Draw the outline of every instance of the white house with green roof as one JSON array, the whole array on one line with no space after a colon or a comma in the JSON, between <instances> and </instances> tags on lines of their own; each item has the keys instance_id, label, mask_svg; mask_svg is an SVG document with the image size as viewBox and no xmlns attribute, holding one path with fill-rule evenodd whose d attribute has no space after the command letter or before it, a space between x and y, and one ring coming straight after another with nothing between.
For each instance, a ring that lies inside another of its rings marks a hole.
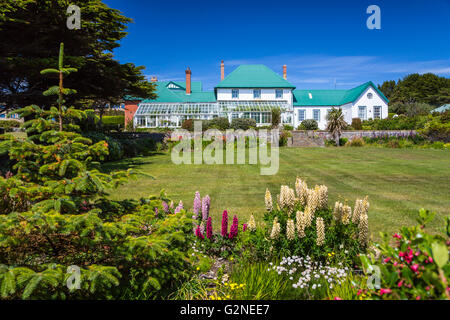
<instances>
[{"instance_id":1,"label":"white house with green roof","mask_svg":"<svg viewBox=\"0 0 450 320\"><path fill-rule=\"evenodd\" d=\"M294 85L287 81L286 66L283 66L283 76L279 75L269 68L263 65L241 65L228 75L224 77L224 66L222 61L221 68L221 80L213 91L204 91L200 81L191 81L191 70L186 69L186 81L157 81L154 77L151 81L156 81L157 91L157 98L153 100L144 100L140 102L134 115L134 122L136 127L180 127L183 121L187 119L201 119L206 120L218 117L227 117L231 123L234 118L253 118L259 127L271 124L271 109L278 108L282 110L282 123L291 125L297 128L302 121L308 119L314 119L318 122L320 130L326 128L326 114L333 107L339 107L343 109L346 122L351 123L352 119L358 117L362 119L387 117L387 99L371 81L350 90L296 90Z\"/></svg>"}]
</instances>

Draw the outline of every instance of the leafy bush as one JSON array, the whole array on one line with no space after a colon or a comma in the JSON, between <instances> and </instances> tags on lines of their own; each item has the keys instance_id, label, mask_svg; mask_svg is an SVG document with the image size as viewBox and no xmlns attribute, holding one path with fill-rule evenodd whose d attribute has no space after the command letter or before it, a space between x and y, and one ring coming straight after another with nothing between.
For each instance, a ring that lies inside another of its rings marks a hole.
<instances>
[{"instance_id":1,"label":"leafy bush","mask_svg":"<svg viewBox=\"0 0 450 320\"><path fill-rule=\"evenodd\" d=\"M353 118L352 120L351 127L355 130L362 130L362 122L360 118Z\"/></svg>"},{"instance_id":2,"label":"leafy bush","mask_svg":"<svg viewBox=\"0 0 450 320\"><path fill-rule=\"evenodd\" d=\"M294 129L295 128L291 125L285 124L283 126L284 130L289 131L293 131Z\"/></svg>"},{"instance_id":3,"label":"leafy bush","mask_svg":"<svg viewBox=\"0 0 450 320\"><path fill-rule=\"evenodd\" d=\"M0 120L0 128L4 128L5 130L5 132L12 132L13 130L13 128L19 128L21 124L19 121L13 120Z\"/></svg>"},{"instance_id":4,"label":"leafy bush","mask_svg":"<svg viewBox=\"0 0 450 320\"><path fill-rule=\"evenodd\" d=\"M298 128L298 130L318 130L318 122L313 119L307 119L302 121Z\"/></svg>"},{"instance_id":5,"label":"leafy bush","mask_svg":"<svg viewBox=\"0 0 450 320\"><path fill-rule=\"evenodd\" d=\"M279 141L279 146L287 146L288 139L293 136L291 132L286 130L282 130L280 134Z\"/></svg>"},{"instance_id":6,"label":"leafy bush","mask_svg":"<svg viewBox=\"0 0 450 320\"><path fill-rule=\"evenodd\" d=\"M187 119L182 122L181 128L189 131L192 132L194 131L194 120L192 119Z\"/></svg>"},{"instance_id":7,"label":"leafy bush","mask_svg":"<svg viewBox=\"0 0 450 320\"><path fill-rule=\"evenodd\" d=\"M283 185L275 203L270 193L267 189L265 199L267 212L264 217L266 227L262 232L258 232L257 228L249 227L254 223L248 222L254 254L260 257L275 259L288 256L299 256L304 257L309 256L315 261L328 261L331 255L338 261L351 264L355 262L358 254L364 252L368 244L368 230L367 217L368 203L367 199L357 200L353 214L350 207L337 202L333 210L328 207L328 195L326 186L318 186L309 190L305 182L297 178L295 190Z\"/></svg>"},{"instance_id":8,"label":"leafy bush","mask_svg":"<svg viewBox=\"0 0 450 320\"><path fill-rule=\"evenodd\" d=\"M360 147L364 146L365 143L362 137L353 137L352 139L347 141L345 144L345 146L350 147Z\"/></svg>"},{"instance_id":9,"label":"leafy bush","mask_svg":"<svg viewBox=\"0 0 450 320\"><path fill-rule=\"evenodd\" d=\"M230 128L230 124L227 117L218 117L218 118L214 118L210 120L205 121L204 126L204 130L211 129L217 129L223 131L224 131Z\"/></svg>"},{"instance_id":10,"label":"leafy bush","mask_svg":"<svg viewBox=\"0 0 450 320\"><path fill-rule=\"evenodd\" d=\"M102 126L103 130L108 131L121 131L124 129L125 125L125 116L121 115L123 116L103 116L102 119Z\"/></svg>"},{"instance_id":11,"label":"leafy bush","mask_svg":"<svg viewBox=\"0 0 450 320\"><path fill-rule=\"evenodd\" d=\"M279 108L273 108L271 111L271 123L272 127L278 127L278 126L281 122L281 109Z\"/></svg>"},{"instance_id":12,"label":"leafy bush","mask_svg":"<svg viewBox=\"0 0 450 320\"><path fill-rule=\"evenodd\" d=\"M383 241L381 244L376 244L376 255L366 256L362 254L361 259L366 274L372 274L375 266L380 267L380 287L373 290L371 296L375 299L412 299L416 300L441 299L450 299L449 285L450 281L450 263L449 259L450 241L450 218L447 217L446 238L441 235L432 235L424 231L425 225L434 219L435 214L423 209L419 212L418 225L413 227L403 227L398 234L393 234L394 244L386 233L381 233Z\"/></svg>"},{"instance_id":13,"label":"leafy bush","mask_svg":"<svg viewBox=\"0 0 450 320\"><path fill-rule=\"evenodd\" d=\"M247 130L251 128L256 128L256 122L254 119L244 118L234 118L233 120L232 118L231 128L236 130L240 129L245 130Z\"/></svg>"}]
</instances>

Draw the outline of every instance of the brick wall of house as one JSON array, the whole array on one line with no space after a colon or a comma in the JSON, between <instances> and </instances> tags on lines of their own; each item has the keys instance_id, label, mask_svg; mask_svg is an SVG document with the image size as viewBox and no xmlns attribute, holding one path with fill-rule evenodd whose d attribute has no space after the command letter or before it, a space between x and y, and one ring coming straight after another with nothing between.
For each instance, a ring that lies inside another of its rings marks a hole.
<instances>
[{"instance_id":1,"label":"brick wall of house","mask_svg":"<svg viewBox=\"0 0 450 320\"><path fill-rule=\"evenodd\" d=\"M133 117L137 110L139 101L129 101L125 103L125 126L126 126L128 122L133 120Z\"/></svg>"}]
</instances>

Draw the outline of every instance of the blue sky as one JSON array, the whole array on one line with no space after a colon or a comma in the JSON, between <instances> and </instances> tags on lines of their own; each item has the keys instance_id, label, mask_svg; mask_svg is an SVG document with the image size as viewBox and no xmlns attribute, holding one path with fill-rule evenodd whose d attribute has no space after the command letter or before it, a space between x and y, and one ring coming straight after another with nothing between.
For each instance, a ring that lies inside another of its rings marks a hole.
<instances>
[{"instance_id":1,"label":"blue sky","mask_svg":"<svg viewBox=\"0 0 450 320\"><path fill-rule=\"evenodd\" d=\"M121 47L114 51L115 57L123 62L132 62L146 67L144 73L149 77L155 75L161 80L183 80L185 67L191 67L193 80L201 80L205 89L212 89L220 80L219 60L224 60L226 75L240 64L265 64L281 75L283 63L287 65L288 80L299 89L334 89L336 80L336 89L346 89L370 80L378 84L386 80L399 79L407 74L433 72L442 76L450 77L450 0L390 0L290 1L262 1L229 0L225 1L131 0L104 0L109 6L120 10L135 21L128 28L129 35L121 41ZM370 30L366 27L367 7L374 4L381 8L381 30Z\"/></svg>"}]
</instances>

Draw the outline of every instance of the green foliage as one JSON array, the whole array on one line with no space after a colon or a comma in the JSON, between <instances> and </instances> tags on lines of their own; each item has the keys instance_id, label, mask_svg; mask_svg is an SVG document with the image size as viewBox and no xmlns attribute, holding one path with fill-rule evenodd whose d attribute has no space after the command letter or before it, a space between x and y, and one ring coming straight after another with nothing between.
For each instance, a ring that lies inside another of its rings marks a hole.
<instances>
[{"instance_id":1,"label":"green foliage","mask_svg":"<svg viewBox=\"0 0 450 320\"><path fill-rule=\"evenodd\" d=\"M203 124L203 130L212 129L217 129L223 131L224 131L230 128L230 124L227 117L220 117L209 120L205 121Z\"/></svg>"},{"instance_id":2,"label":"green foliage","mask_svg":"<svg viewBox=\"0 0 450 320\"><path fill-rule=\"evenodd\" d=\"M241 129L243 130L247 130L251 128L256 128L256 122L254 119L246 118L234 118L233 120L232 118L231 128L236 130Z\"/></svg>"},{"instance_id":3,"label":"green foliage","mask_svg":"<svg viewBox=\"0 0 450 320\"><path fill-rule=\"evenodd\" d=\"M292 137L292 133L290 131L286 130L282 130L280 134L279 141L279 146L287 146L288 139L291 137Z\"/></svg>"},{"instance_id":4,"label":"green foliage","mask_svg":"<svg viewBox=\"0 0 450 320\"><path fill-rule=\"evenodd\" d=\"M385 81L379 88L386 96L389 99L391 103L401 103L408 104L417 102L418 103L425 103L435 106L439 106L449 101L450 95L450 79L444 77L440 77L431 73L422 74L422 75L416 73L408 75L396 83L395 81Z\"/></svg>"},{"instance_id":5,"label":"green foliage","mask_svg":"<svg viewBox=\"0 0 450 320\"><path fill-rule=\"evenodd\" d=\"M317 121L316 121L312 119L307 119L302 121L298 128L298 130L318 130L318 125Z\"/></svg>"},{"instance_id":6,"label":"green foliage","mask_svg":"<svg viewBox=\"0 0 450 320\"><path fill-rule=\"evenodd\" d=\"M73 67L79 70L72 74L65 79L66 86L76 90L78 94L66 97L67 104L85 108L88 102L96 106L117 105L125 95L132 95L144 98L154 98L155 85L147 81L143 73L143 68L130 63L121 63L113 58L112 51L119 46L119 41L125 37L127 25L131 20L115 9L109 7L100 0L83 0L75 1L82 11L81 29L72 31L68 30L66 25L68 1L64 0L45 1L35 0L18 0L14 1L3 1L0 7L0 39L9 45L0 47L0 67L2 74L0 81L0 100L10 108L22 107L33 103L46 108L54 103L52 96L45 96L40 93L46 90L48 82L40 72L42 69L53 68L45 71L46 77L55 77L54 71L58 63L59 57L54 50L63 39L67 45L66 50L67 54L66 61Z\"/></svg>"},{"instance_id":7,"label":"green foliage","mask_svg":"<svg viewBox=\"0 0 450 320\"><path fill-rule=\"evenodd\" d=\"M355 130L362 130L362 122L360 118L352 118L352 120L351 127Z\"/></svg>"},{"instance_id":8,"label":"green foliage","mask_svg":"<svg viewBox=\"0 0 450 320\"><path fill-rule=\"evenodd\" d=\"M271 121L272 127L277 127L281 122L281 109L277 108L273 108L271 111Z\"/></svg>"},{"instance_id":9,"label":"green foliage","mask_svg":"<svg viewBox=\"0 0 450 320\"><path fill-rule=\"evenodd\" d=\"M353 137L352 139L347 141L345 144L346 147L361 147L365 145L364 139L360 137Z\"/></svg>"},{"instance_id":10,"label":"green foliage","mask_svg":"<svg viewBox=\"0 0 450 320\"><path fill-rule=\"evenodd\" d=\"M345 122L343 113L341 108L337 109L333 107L326 117L327 119L327 126L326 128L330 133L334 138L335 136L336 145L339 146L339 140L343 130L347 127L347 123Z\"/></svg>"},{"instance_id":11,"label":"green foliage","mask_svg":"<svg viewBox=\"0 0 450 320\"><path fill-rule=\"evenodd\" d=\"M389 112L397 114L403 114L409 117L412 117L421 115L425 115L429 114L432 109L434 109L434 107L426 103L415 103L417 102L409 103L405 103L397 102L389 105Z\"/></svg>"},{"instance_id":12,"label":"green foliage","mask_svg":"<svg viewBox=\"0 0 450 320\"><path fill-rule=\"evenodd\" d=\"M19 121L13 120L0 120L0 128L4 128L5 130L5 132L12 132L13 130L13 128L19 128L21 124Z\"/></svg>"},{"instance_id":13,"label":"green foliage","mask_svg":"<svg viewBox=\"0 0 450 320\"><path fill-rule=\"evenodd\" d=\"M450 299L448 288L450 277L450 263L448 254L450 241L449 243L448 234L446 239L440 235L433 235L424 231L425 225L434 218L435 214L421 208L418 219L419 225L412 227L402 227L399 233L394 235L395 242L393 245L390 237L384 233L380 233L384 242L375 245L380 252L378 259L373 256L361 256L363 267L366 272L375 265L380 268L381 288L372 292L372 297L379 299Z\"/></svg>"}]
</instances>

